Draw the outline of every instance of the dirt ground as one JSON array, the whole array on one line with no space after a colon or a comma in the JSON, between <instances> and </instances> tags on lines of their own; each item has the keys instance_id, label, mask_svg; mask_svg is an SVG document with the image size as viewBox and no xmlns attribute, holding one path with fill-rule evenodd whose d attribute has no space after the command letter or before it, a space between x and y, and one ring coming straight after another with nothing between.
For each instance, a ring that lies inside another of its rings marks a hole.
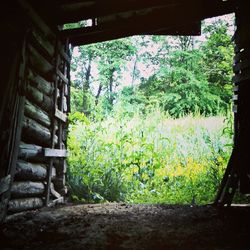
<instances>
[{"instance_id":1,"label":"dirt ground","mask_svg":"<svg viewBox=\"0 0 250 250\"><path fill-rule=\"evenodd\" d=\"M171 250L178 249L227 250L232 249L237 250L246 249L250 250L250 207L243 207L217 208L210 206L193 207L189 206L151 205L129 205L123 204L111 203L109 204L83 205L62 205L55 208L44 208L39 210L22 213L11 216L7 219L6 223L0 226L0 249L59 249L136 249L164 249Z\"/></svg>"}]
</instances>

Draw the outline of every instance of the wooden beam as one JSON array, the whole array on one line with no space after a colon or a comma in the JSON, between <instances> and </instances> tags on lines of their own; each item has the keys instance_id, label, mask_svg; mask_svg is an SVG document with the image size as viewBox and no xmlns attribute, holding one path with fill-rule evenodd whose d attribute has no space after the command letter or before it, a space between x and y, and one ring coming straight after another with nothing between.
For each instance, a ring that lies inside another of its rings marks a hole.
<instances>
[{"instance_id":1,"label":"wooden beam","mask_svg":"<svg viewBox=\"0 0 250 250\"><path fill-rule=\"evenodd\" d=\"M200 31L197 27L192 24L190 26L186 25L186 30L178 25L174 25L170 28L162 27L162 23L157 26L153 27L153 25L147 26L149 25L142 25L135 27L131 28L125 27L119 27L115 29L100 29L97 27L90 27L68 30L62 31L61 34L64 37L69 37L70 41L73 46L77 46L106 41L125 37L135 35L145 34L172 35L200 35Z\"/></svg>"},{"instance_id":2,"label":"wooden beam","mask_svg":"<svg viewBox=\"0 0 250 250\"><path fill-rule=\"evenodd\" d=\"M181 26L168 29L161 29L149 32L144 33L143 35L169 35L173 36L177 35L182 36L197 36L201 35L201 22L199 21L193 23L184 25Z\"/></svg>"},{"instance_id":3,"label":"wooden beam","mask_svg":"<svg viewBox=\"0 0 250 250\"><path fill-rule=\"evenodd\" d=\"M67 122L67 115L65 114L61 111L57 109L55 111L55 117L59 119L65 123Z\"/></svg>"},{"instance_id":4,"label":"wooden beam","mask_svg":"<svg viewBox=\"0 0 250 250\"><path fill-rule=\"evenodd\" d=\"M75 8L73 8L74 4L62 5L59 9L59 13L57 17L57 22L63 24L65 23L76 22L83 20L96 18L101 17L105 17L105 19L107 15L109 20L113 15L113 18L120 14L119 19L123 15L131 15L135 15L141 11L148 11L153 10L157 8L168 9L173 7L177 7L180 11L184 10L188 11L193 10L199 11L198 5L204 6L203 11L209 11L215 6L217 7L213 9L215 16L218 15L217 11L221 12L221 7L227 8L227 5L232 4L236 5L237 1L235 0L222 1L216 0L193 0L189 1L183 0L153 0L138 0L126 1L108 0L106 1L96 2L92 5L80 7L79 3L75 4ZM189 7L186 10L186 4Z\"/></svg>"},{"instance_id":5,"label":"wooden beam","mask_svg":"<svg viewBox=\"0 0 250 250\"><path fill-rule=\"evenodd\" d=\"M173 5L178 5L187 1L185 0L128 0L124 1L110 0L104 1L94 1L87 4L83 1L79 2L80 1L75 1L69 2L60 6L59 7L59 13L57 16L57 23L62 24L76 22L83 20L96 18L105 16L110 15L115 15L119 13L128 12L133 12L151 8ZM191 6L193 2L198 2L194 0L190 0L189 2Z\"/></svg>"},{"instance_id":6,"label":"wooden beam","mask_svg":"<svg viewBox=\"0 0 250 250\"><path fill-rule=\"evenodd\" d=\"M60 79L66 84L69 84L69 80L67 78L61 71L62 70L57 69L56 72L57 76L61 78Z\"/></svg>"},{"instance_id":7,"label":"wooden beam","mask_svg":"<svg viewBox=\"0 0 250 250\"><path fill-rule=\"evenodd\" d=\"M68 154L67 150L62 149L58 149L44 148L44 155L45 157L49 157L64 158L68 156Z\"/></svg>"},{"instance_id":8,"label":"wooden beam","mask_svg":"<svg viewBox=\"0 0 250 250\"><path fill-rule=\"evenodd\" d=\"M181 9L176 7L156 9L144 15L130 17L103 23L94 27L88 27L61 31L62 38L68 37L73 46L75 46L97 42L105 41L128 36L143 34L156 31L163 28L166 35L169 29L172 33L174 29L178 30L179 27L183 25L183 23L188 24L192 24L201 20L212 16L230 13L234 11L233 0L228 2L216 1L216 4L209 3L201 5L202 4L197 5L196 8L191 8L189 4L185 4Z\"/></svg>"},{"instance_id":9,"label":"wooden beam","mask_svg":"<svg viewBox=\"0 0 250 250\"><path fill-rule=\"evenodd\" d=\"M62 196L54 200L48 204L48 207L51 207L57 204L61 204L64 203L64 196L63 198Z\"/></svg>"}]
</instances>

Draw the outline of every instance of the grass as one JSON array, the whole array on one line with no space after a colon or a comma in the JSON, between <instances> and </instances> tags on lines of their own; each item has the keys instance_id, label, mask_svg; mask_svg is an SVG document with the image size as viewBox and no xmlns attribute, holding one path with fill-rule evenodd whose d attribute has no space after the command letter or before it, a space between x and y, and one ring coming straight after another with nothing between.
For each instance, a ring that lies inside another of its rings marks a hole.
<instances>
[{"instance_id":1,"label":"grass","mask_svg":"<svg viewBox=\"0 0 250 250\"><path fill-rule=\"evenodd\" d=\"M131 117L118 116L109 117L102 121L90 122L85 118L70 125L68 144L70 151L68 181L71 191L72 199L85 202L122 201L133 203L203 204L212 202L226 166L231 150L231 139L229 135L223 132L225 127L224 117L215 117L189 116L178 119L172 119L166 114L158 110L154 111L145 115L136 114Z\"/></svg>"}]
</instances>

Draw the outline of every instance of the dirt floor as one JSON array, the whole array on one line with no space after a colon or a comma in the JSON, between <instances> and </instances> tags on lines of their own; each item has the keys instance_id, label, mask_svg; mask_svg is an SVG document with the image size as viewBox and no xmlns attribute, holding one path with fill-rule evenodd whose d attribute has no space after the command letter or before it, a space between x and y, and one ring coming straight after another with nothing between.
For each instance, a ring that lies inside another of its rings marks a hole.
<instances>
[{"instance_id":1,"label":"dirt floor","mask_svg":"<svg viewBox=\"0 0 250 250\"><path fill-rule=\"evenodd\" d=\"M244 207L217 208L209 206L194 207L188 206L150 205L129 205L123 204L112 203L108 204L84 205L65 205L54 208L44 208L39 210L22 213L12 216L7 219L6 223L0 226L0 249L59 249L136 249L166 249L170 250L175 249L200 249L204 250L211 249L215 250L228 249L240 250L241 249L250 249L250 207Z\"/></svg>"}]
</instances>

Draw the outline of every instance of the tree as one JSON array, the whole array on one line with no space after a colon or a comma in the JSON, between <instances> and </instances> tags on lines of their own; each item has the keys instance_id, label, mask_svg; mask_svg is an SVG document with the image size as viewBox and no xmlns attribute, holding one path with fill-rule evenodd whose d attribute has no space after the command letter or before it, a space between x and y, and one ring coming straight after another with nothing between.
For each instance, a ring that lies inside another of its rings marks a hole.
<instances>
[{"instance_id":1,"label":"tree","mask_svg":"<svg viewBox=\"0 0 250 250\"><path fill-rule=\"evenodd\" d=\"M233 74L232 69L233 47L231 40L231 36L228 32L231 21L222 20L218 20L204 27L204 31L206 35L207 40L201 47L203 55L202 60L203 58L202 68L205 74L207 79L211 86L215 91L219 92L223 100L227 103L229 103L231 98L232 85L231 84L231 78Z\"/></svg>"},{"instance_id":2,"label":"tree","mask_svg":"<svg viewBox=\"0 0 250 250\"><path fill-rule=\"evenodd\" d=\"M98 98L100 97L101 91L105 91L106 96L107 100L107 108L112 109L115 98L115 89L119 84L119 80L121 79L121 75L126 66L128 60L134 55L136 50L132 43L130 37L125 39L116 40L103 43L100 44L99 51L100 51L99 58L97 65L97 68L99 72L99 84L98 91L96 97L96 102L98 102Z\"/></svg>"},{"instance_id":3,"label":"tree","mask_svg":"<svg viewBox=\"0 0 250 250\"><path fill-rule=\"evenodd\" d=\"M73 83L74 87L82 89L82 96L83 100L82 105L82 112L87 113L89 113L90 108L89 105L89 99L88 97L90 92L90 88L92 75L92 70L93 64L97 59L99 52L99 46L97 45L88 45L86 46L82 46L78 47L78 54L74 57L73 58L72 65L73 71L75 71L76 75L76 79Z\"/></svg>"}]
</instances>

